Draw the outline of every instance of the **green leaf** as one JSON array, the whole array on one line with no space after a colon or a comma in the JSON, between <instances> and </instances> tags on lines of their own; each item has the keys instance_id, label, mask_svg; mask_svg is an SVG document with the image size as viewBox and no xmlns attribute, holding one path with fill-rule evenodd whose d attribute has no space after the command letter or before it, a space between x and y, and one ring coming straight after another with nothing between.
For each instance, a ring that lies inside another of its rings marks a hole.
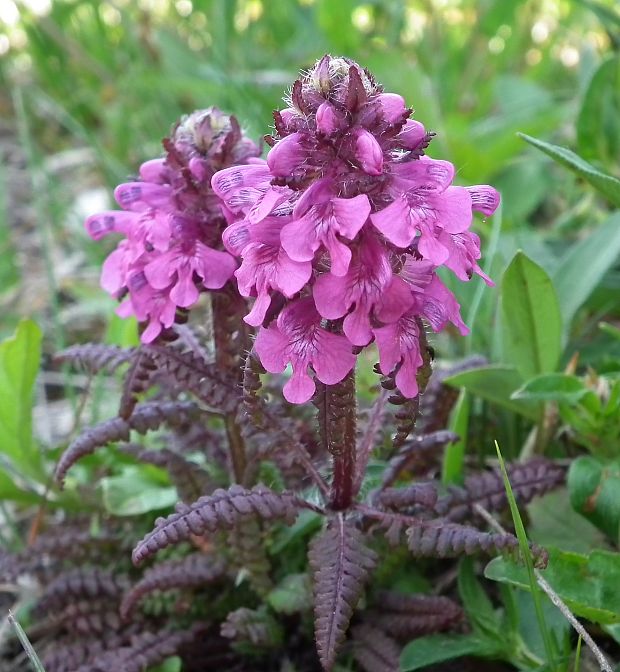
<instances>
[{"instance_id":1,"label":"green leaf","mask_svg":"<svg viewBox=\"0 0 620 672\"><path fill-rule=\"evenodd\" d=\"M41 501L41 496L33 492L20 488L12 477L8 474L1 470L0 471L0 501L9 500L25 504L33 504Z\"/></svg>"},{"instance_id":2,"label":"green leaf","mask_svg":"<svg viewBox=\"0 0 620 672\"><path fill-rule=\"evenodd\" d=\"M523 383L523 379L514 367L495 365L468 370L446 378L443 382L454 387L464 388L474 395L535 421L540 417L540 406L525 401L511 399L512 395Z\"/></svg>"},{"instance_id":3,"label":"green leaf","mask_svg":"<svg viewBox=\"0 0 620 672\"><path fill-rule=\"evenodd\" d=\"M400 659L400 672L411 672L438 663L470 655L484 657L493 657L501 654L501 648L496 644L475 635L435 635L422 637L412 641L403 648Z\"/></svg>"},{"instance_id":4,"label":"green leaf","mask_svg":"<svg viewBox=\"0 0 620 672\"><path fill-rule=\"evenodd\" d=\"M126 516L137 515L170 507L178 502L178 495L175 487L162 485L162 480L158 475L159 469L149 466L132 466L125 467L122 474L101 479L100 485L103 495L103 503L107 511L113 515Z\"/></svg>"},{"instance_id":5,"label":"green leaf","mask_svg":"<svg viewBox=\"0 0 620 672\"><path fill-rule=\"evenodd\" d=\"M577 136L579 151L585 159L598 161L612 165L617 162L620 155L620 55L615 55L602 62L592 77L584 98L577 122Z\"/></svg>"},{"instance_id":6,"label":"green leaf","mask_svg":"<svg viewBox=\"0 0 620 672\"><path fill-rule=\"evenodd\" d=\"M568 486L571 503L574 509L603 531L616 543L620 540L620 460L604 463L591 456L581 456L572 462L568 476Z\"/></svg>"},{"instance_id":7,"label":"green leaf","mask_svg":"<svg viewBox=\"0 0 620 672\"><path fill-rule=\"evenodd\" d=\"M155 666L148 668L148 672L181 672L182 668L182 661L180 657L176 656L171 656L161 663Z\"/></svg>"},{"instance_id":8,"label":"green leaf","mask_svg":"<svg viewBox=\"0 0 620 672\"><path fill-rule=\"evenodd\" d=\"M513 393L511 398L542 402L549 401L561 401L569 403L573 403L579 401L589 390L581 379L573 375L557 373L539 375L529 380L520 388Z\"/></svg>"},{"instance_id":9,"label":"green leaf","mask_svg":"<svg viewBox=\"0 0 620 672\"><path fill-rule=\"evenodd\" d=\"M543 577L576 615L601 624L620 623L620 592L617 588L620 583L620 554L597 550L587 555L563 551L549 546L549 563ZM496 558L487 565L484 575L489 579L518 586L529 591L530 586L526 569L505 558Z\"/></svg>"},{"instance_id":10,"label":"green leaf","mask_svg":"<svg viewBox=\"0 0 620 672\"><path fill-rule=\"evenodd\" d=\"M466 557L459 562L458 588L460 597L468 617L476 633L494 637L500 636L501 631L501 622L498 618L488 597L475 575L472 558Z\"/></svg>"},{"instance_id":11,"label":"green leaf","mask_svg":"<svg viewBox=\"0 0 620 672\"><path fill-rule=\"evenodd\" d=\"M308 575L304 573L287 575L266 597L268 603L276 612L286 614L292 614L300 612L308 608L312 605L312 592L311 583Z\"/></svg>"},{"instance_id":12,"label":"green leaf","mask_svg":"<svg viewBox=\"0 0 620 672\"><path fill-rule=\"evenodd\" d=\"M459 398L451 414L449 426L448 428L459 436L459 440L452 444L448 444L445 448L442 464L442 483L447 484L458 484L463 482L464 458L466 450L466 440L468 431L470 407L469 398L467 390L462 389L460 393Z\"/></svg>"},{"instance_id":13,"label":"green leaf","mask_svg":"<svg viewBox=\"0 0 620 672\"><path fill-rule=\"evenodd\" d=\"M585 238L571 247L567 254L563 257L554 272L552 277L560 305L565 329L569 327L576 312L598 286L607 272L617 261L620 254L620 213L615 213Z\"/></svg>"},{"instance_id":14,"label":"green leaf","mask_svg":"<svg viewBox=\"0 0 620 672\"><path fill-rule=\"evenodd\" d=\"M561 352L562 322L556 293L551 281L546 272L519 250L503 275L501 287L502 319L504 355L510 359L525 380L539 374L555 371Z\"/></svg>"},{"instance_id":15,"label":"green leaf","mask_svg":"<svg viewBox=\"0 0 620 672\"><path fill-rule=\"evenodd\" d=\"M593 548L605 546L605 538L602 532L591 523L576 512L571 506L567 489L560 489L532 501L527 508L529 520L528 532L531 540L541 545L557 546L563 550L581 553L589 553Z\"/></svg>"},{"instance_id":16,"label":"green leaf","mask_svg":"<svg viewBox=\"0 0 620 672\"><path fill-rule=\"evenodd\" d=\"M41 461L41 454L32 437L32 417L33 389L39 366L42 334L39 328L33 321L25 320L19 324L14 336L0 343L0 452L6 456L17 470L26 476L33 477L42 483L45 479Z\"/></svg>"},{"instance_id":17,"label":"green leaf","mask_svg":"<svg viewBox=\"0 0 620 672\"><path fill-rule=\"evenodd\" d=\"M557 162L573 171L586 180L610 201L613 205L620 206L620 180L612 176L606 174L598 170L575 153L563 147L551 144L537 139L522 133L517 134L532 145L545 153Z\"/></svg>"}]
</instances>

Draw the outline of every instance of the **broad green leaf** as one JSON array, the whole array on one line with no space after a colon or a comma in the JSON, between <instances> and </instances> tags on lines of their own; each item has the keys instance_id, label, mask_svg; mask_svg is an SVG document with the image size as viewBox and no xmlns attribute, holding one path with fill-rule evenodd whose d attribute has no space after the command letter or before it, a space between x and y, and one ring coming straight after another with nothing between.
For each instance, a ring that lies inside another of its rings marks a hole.
<instances>
[{"instance_id":1,"label":"broad green leaf","mask_svg":"<svg viewBox=\"0 0 620 672\"><path fill-rule=\"evenodd\" d=\"M568 329L575 314L596 288L609 270L618 260L620 253L620 213L615 213L602 225L581 241L575 244L561 260L558 266L553 273L552 278L558 297L564 322L564 328Z\"/></svg>"},{"instance_id":2,"label":"broad green leaf","mask_svg":"<svg viewBox=\"0 0 620 672\"><path fill-rule=\"evenodd\" d=\"M475 635L433 635L415 639L403 648L400 659L400 672L411 672L438 663L470 655L484 657L490 657L499 656L502 651L499 645Z\"/></svg>"},{"instance_id":3,"label":"broad green leaf","mask_svg":"<svg viewBox=\"0 0 620 672\"><path fill-rule=\"evenodd\" d=\"M545 579L576 615L601 624L620 623L620 592L617 587L620 583L620 554L598 550L586 555L563 551L549 546L549 564L544 573ZM504 558L496 558L487 565L484 575L489 579L518 586L529 591L530 586L526 569L522 566Z\"/></svg>"},{"instance_id":4,"label":"broad green leaf","mask_svg":"<svg viewBox=\"0 0 620 672\"><path fill-rule=\"evenodd\" d=\"M267 595L266 599L269 604L276 612L286 614L292 614L300 612L308 608L312 605L312 589L310 579L306 573L288 575Z\"/></svg>"},{"instance_id":5,"label":"broad green leaf","mask_svg":"<svg viewBox=\"0 0 620 672\"><path fill-rule=\"evenodd\" d=\"M522 133L517 134L533 146L539 149L555 160L555 161L568 168L586 180L610 201L613 205L620 206L620 180L610 175L605 174L597 169L572 151L560 146L554 145L537 139Z\"/></svg>"},{"instance_id":6,"label":"broad green leaf","mask_svg":"<svg viewBox=\"0 0 620 672\"><path fill-rule=\"evenodd\" d=\"M20 473L43 482L44 478L39 449L33 440L32 431L32 415L33 389L39 366L42 334L39 328L33 321L25 320L18 325L15 335L0 343L0 450Z\"/></svg>"},{"instance_id":7,"label":"broad green leaf","mask_svg":"<svg viewBox=\"0 0 620 672\"><path fill-rule=\"evenodd\" d=\"M41 496L31 491L20 488L12 477L8 474L1 470L0 471L0 501L4 501L9 500L25 504L33 504L41 501Z\"/></svg>"},{"instance_id":8,"label":"broad green leaf","mask_svg":"<svg viewBox=\"0 0 620 672\"><path fill-rule=\"evenodd\" d=\"M472 559L468 557L462 559L459 565L458 588L460 597L470 622L476 632L483 633L487 636L499 636L501 632L501 622L497 616L490 600L475 575Z\"/></svg>"},{"instance_id":9,"label":"broad green leaf","mask_svg":"<svg viewBox=\"0 0 620 672\"><path fill-rule=\"evenodd\" d=\"M495 365L468 370L446 378L444 383L454 387L464 388L475 395L535 421L540 418L540 409L538 405L511 398L512 394L522 385L523 379L514 367Z\"/></svg>"},{"instance_id":10,"label":"broad green leaf","mask_svg":"<svg viewBox=\"0 0 620 672\"><path fill-rule=\"evenodd\" d=\"M529 521L528 534L530 540L541 545L557 546L563 550L581 553L587 553L596 548L604 547L606 541L603 533L574 510L571 506L567 489L560 489L539 498L534 499L527 507Z\"/></svg>"},{"instance_id":11,"label":"broad green leaf","mask_svg":"<svg viewBox=\"0 0 620 672\"><path fill-rule=\"evenodd\" d=\"M514 257L504 274L501 285L502 331L504 355L516 368L525 380L539 374L555 371L561 352L562 322L557 297L552 283L546 272L519 250Z\"/></svg>"},{"instance_id":12,"label":"broad green leaf","mask_svg":"<svg viewBox=\"0 0 620 672\"><path fill-rule=\"evenodd\" d=\"M580 154L587 160L593 160L612 165L618 161L620 156L620 55L615 55L602 62L594 74L586 91L577 122L577 137Z\"/></svg>"},{"instance_id":13,"label":"broad green leaf","mask_svg":"<svg viewBox=\"0 0 620 672\"><path fill-rule=\"evenodd\" d=\"M563 401L569 403L573 403L579 401L589 390L581 379L573 375L558 373L553 373L549 374L544 374L531 379L513 393L512 399L518 399L543 402L548 401Z\"/></svg>"},{"instance_id":14,"label":"broad green leaf","mask_svg":"<svg viewBox=\"0 0 620 672\"><path fill-rule=\"evenodd\" d=\"M604 463L591 456L581 456L572 462L568 476L568 486L571 503L574 509L603 531L616 543L620 540L620 460Z\"/></svg>"},{"instance_id":15,"label":"broad green leaf","mask_svg":"<svg viewBox=\"0 0 620 672\"><path fill-rule=\"evenodd\" d=\"M148 466L129 466L124 469L122 474L101 479L100 485L103 496L103 503L107 511L113 515L126 516L137 515L170 507L178 502L178 495L175 487L163 485L161 479L157 477L158 469Z\"/></svg>"}]
</instances>

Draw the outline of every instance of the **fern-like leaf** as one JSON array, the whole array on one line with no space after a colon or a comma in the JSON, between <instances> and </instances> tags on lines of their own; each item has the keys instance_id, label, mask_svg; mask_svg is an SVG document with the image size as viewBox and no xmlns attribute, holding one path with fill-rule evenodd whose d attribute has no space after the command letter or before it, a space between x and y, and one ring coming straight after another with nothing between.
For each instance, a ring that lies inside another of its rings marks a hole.
<instances>
[{"instance_id":1,"label":"fern-like leaf","mask_svg":"<svg viewBox=\"0 0 620 672\"><path fill-rule=\"evenodd\" d=\"M64 562L70 562L74 564L87 561L92 558L97 558L114 549L117 553L122 542L119 534L113 531L103 530L96 535L87 530L74 528L64 525L62 529L53 528L45 531L38 536L33 544L19 553L3 557L0 567L0 578L5 581L11 581L23 575L33 574L42 579L51 575L55 577L58 573L58 565Z\"/></svg>"},{"instance_id":2,"label":"fern-like leaf","mask_svg":"<svg viewBox=\"0 0 620 672\"><path fill-rule=\"evenodd\" d=\"M223 560L199 553L195 553L180 559L175 559L158 564L145 572L141 580L128 591L123 598L120 608L120 614L124 620L129 619L139 602L147 595L155 591L166 591L174 589L185 589L201 587L219 580L225 575L226 569Z\"/></svg>"},{"instance_id":3,"label":"fern-like leaf","mask_svg":"<svg viewBox=\"0 0 620 672\"><path fill-rule=\"evenodd\" d=\"M181 500L187 503L194 501L203 495L208 494L214 489L213 481L208 472L199 465L173 450L166 448L159 450L144 449L141 445L128 445L121 448L122 452L133 456L136 460L164 468L168 473L172 482L176 488Z\"/></svg>"},{"instance_id":4,"label":"fern-like leaf","mask_svg":"<svg viewBox=\"0 0 620 672\"><path fill-rule=\"evenodd\" d=\"M459 522L475 516L475 506L478 505L492 512L502 511L508 507L508 501L501 471L495 470L472 475L467 477L462 488L453 487L448 494L437 501L436 512L453 522ZM526 463L515 463L507 467L508 475L513 491L520 505L528 504L534 497L540 496L560 486L565 481L566 468L544 458L537 458Z\"/></svg>"},{"instance_id":5,"label":"fern-like leaf","mask_svg":"<svg viewBox=\"0 0 620 672\"><path fill-rule=\"evenodd\" d=\"M463 622L463 610L458 604L447 597L439 596L407 594L385 591L379 594L376 600L377 608L370 611L367 618L375 625L398 639L405 640L451 629Z\"/></svg>"},{"instance_id":6,"label":"fern-like leaf","mask_svg":"<svg viewBox=\"0 0 620 672\"><path fill-rule=\"evenodd\" d=\"M122 625L118 609L120 599L105 597L78 600L68 602L62 611L55 615L56 622L62 625L66 630L88 636L100 634L111 631L117 632L121 630Z\"/></svg>"},{"instance_id":7,"label":"fern-like leaf","mask_svg":"<svg viewBox=\"0 0 620 672\"><path fill-rule=\"evenodd\" d=\"M159 345L149 345L148 353L159 369L167 374L181 387L194 395L201 401L214 410L221 413L232 413L236 411L240 401L240 397L236 382L222 375L221 371L214 365L205 363L202 357L191 352L181 352L173 348Z\"/></svg>"},{"instance_id":8,"label":"fern-like leaf","mask_svg":"<svg viewBox=\"0 0 620 672\"><path fill-rule=\"evenodd\" d=\"M157 367L152 357L144 346L140 346L133 351L130 366L125 377L118 415L124 420L128 420L133 412L138 400L138 396L146 391L150 385L155 371Z\"/></svg>"},{"instance_id":9,"label":"fern-like leaf","mask_svg":"<svg viewBox=\"0 0 620 672\"><path fill-rule=\"evenodd\" d=\"M179 504L176 508L176 513L156 520L155 527L134 549L132 557L134 564L138 565L151 555L168 546L191 538L193 534L199 536L206 533L224 529L232 529L238 522L255 517L267 520L282 519L290 525L295 519L300 507L306 505L290 493L277 493L259 484L250 490L234 484L227 490L218 489L211 495L202 497L191 505Z\"/></svg>"},{"instance_id":10,"label":"fern-like leaf","mask_svg":"<svg viewBox=\"0 0 620 672\"><path fill-rule=\"evenodd\" d=\"M320 661L324 669L328 672L333 668L337 655L342 644L352 615L370 573L376 565L376 554L366 546L363 534L351 520L346 520L343 514L337 514L329 519L327 528L312 540L309 551L309 561L313 576L314 607L315 617L315 634Z\"/></svg>"},{"instance_id":11,"label":"fern-like leaf","mask_svg":"<svg viewBox=\"0 0 620 672\"><path fill-rule=\"evenodd\" d=\"M154 632L146 632L133 636L130 643L115 650L110 651L91 662L78 668L76 672L108 672L112 670L121 672L142 672L152 666L157 664L178 653L181 648L187 644L191 643L205 627L197 624L191 628L177 631L165 630Z\"/></svg>"},{"instance_id":12,"label":"fern-like leaf","mask_svg":"<svg viewBox=\"0 0 620 672\"><path fill-rule=\"evenodd\" d=\"M273 585L270 575L271 566L266 551L264 536L260 523L255 519L247 519L238 523L228 534L228 545L231 550L231 561L234 567L246 574L250 585L257 594L264 596L270 591Z\"/></svg>"},{"instance_id":13,"label":"fern-like leaf","mask_svg":"<svg viewBox=\"0 0 620 672\"><path fill-rule=\"evenodd\" d=\"M361 669L367 672L399 672L399 660L401 648L394 640L383 631L365 623L357 625L352 628L352 635L353 655Z\"/></svg>"},{"instance_id":14,"label":"fern-like leaf","mask_svg":"<svg viewBox=\"0 0 620 672\"><path fill-rule=\"evenodd\" d=\"M316 391L312 400L318 411L318 423L322 445L326 452L335 455L339 455L348 450L355 444L356 434L356 421L355 377L350 373L341 383L333 385L327 385L317 380Z\"/></svg>"},{"instance_id":15,"label":"fern-like leaf","mask_svg":"<svg viewBox=\"0 0 620 672\"><path fill-rule=\"evenodd\" d=\"M54 356L54 361L60 363L68 363L75 367L92 374L100 373L104 372L110 374L117 370L120 366L130 361L132 356L133 350L129 348L123 348L112 345L87 343L75 345L61 351Z\"/></svg>"},{"instance_id":16,"label":"fern-like leaf","mask_svg":"<svg viewBox=\"0 0 620 672\"><path fill-rule=\"evenodd\" d=\"M419 483L403 488L387 488L379 493L377 498L379 503L383 506L395 509L404 509L408 507L420 506L426 509L434 509L438 499L437 486L433 483L429 482L427 483Z\"/></svg>"},{"instance_id":17,"label":"fern-like leaf","mask_svg":"<svg viewBox=\"0 0 620 672\"><path fill-rule=\"evenodd\" d=\"M46 672L72 672L92 660L97 658L109 650L120 648L127 640L123 634L108 631L94 638L82 638L75 642L75 636L59 641L55 640L47 648L42 657L42 662Z\"/></svg>"},{"instance_id":18,"label":"fern-like leaf","mask_svg":"<svg viewBox=\"0 0 620 672\"><path fill-rule=\"evenodd\" d=\"M70 602L100 598L120 599L122 593L128 585L128 577L121 575L117 575L110 571L95 567L82 567L63 572L47 585L37 604L37 611L42 614L60 611Z\"/></svg>"},{"instance_id":19,"label":"fern-like leaf","mask_svg":"<svg viewBox=\"0 0 620 672\"><path fill-rule=\"evenodd\" d=\"M415 557L428 557L451 558L483 552L490 555L499 554L510 557L516 560L520 559L519 543L514 535L482 532L474 528L450 523L432 522L432 523L420 521L420 523L410 527L406 530L407 538L407 546ZM533 543L530 548L535 566L542 568L546 566L548 558L547 552Z\"/></svg>"},{"instance_id":20,"label":"fern-like leaf","mask_svg":"<svg viewBox=\"0 0 620 672\"><path fill-rule=\"evenodd\" d=\"M118 417L108 420L86 430L72 442L62 455L56 468L55 477L58 483L62 486L68 470L79 460L87 455L91 454L98 448L112 442L123 441L130 441L130 431L134 430L141 434L157 429L164 423L174 426L183 425L196 418L200 413L199 407L191 402L170 401L166 402L153 401L144 403L136 407L129 420Z\"/></svg>"}]
</instances>

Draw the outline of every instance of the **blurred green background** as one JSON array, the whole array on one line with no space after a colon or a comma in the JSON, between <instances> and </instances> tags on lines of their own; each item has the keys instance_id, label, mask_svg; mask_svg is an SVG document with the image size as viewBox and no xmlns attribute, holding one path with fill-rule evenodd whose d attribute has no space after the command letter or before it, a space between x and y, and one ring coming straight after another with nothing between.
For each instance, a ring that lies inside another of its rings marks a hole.
<instances>
[{"instance_id":1,"label":"blurred green background","mask_svg":"<svg viewBox=\"0 0 620 672\"><path fill-rule=\"evenodd\" d=\"M558 247L606 214L591 191L575 189L575 179L517 137L519 131L571 147L606 171L619 173L618 117L598 109L609 101L593 101L596 119L615 128L604 139L597 129L579 133L586 92L600 66L619 48L620 22L613 0L301 0L1 0L0 5L0 284L1 336L11 332L19 315L34 315L44 327L50 347L60 347L79 338L98 338L113 314L113 302L98 289L99 264L111 246L89 242L82 228L83 217L107 206L109 189L135 172L141 160L160 154L160 140L180 115L212 104L234 113L256 139L271 131L271 109L282 105L281 98L301 67L307 67L325 52L350 56L371 69L386 89L400 93L415 110L415 117L437 133L429 154L454 161L461 184L490 182L502 190L501 236L482 220L476 224L490 252L486 266L498 277L518 246L551 272ZM486 332L456 347L470 351L488 346L493 334ZM480 283L472 283L461 292L461 300L470 302ZM482 302L492 310L494 291L487 291Z\"/></svg>"}]
</instances>

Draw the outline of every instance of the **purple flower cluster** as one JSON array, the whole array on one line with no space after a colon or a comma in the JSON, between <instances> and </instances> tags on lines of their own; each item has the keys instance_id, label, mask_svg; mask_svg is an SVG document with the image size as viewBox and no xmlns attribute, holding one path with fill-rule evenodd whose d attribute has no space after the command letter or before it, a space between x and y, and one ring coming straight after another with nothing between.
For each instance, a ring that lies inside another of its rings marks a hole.
<instances>
[{"instance_id":1,"label":"purple flower cluster","mask_svg":"<svg viewBox=\"0 0 620 672\"><path fill-rule=\"evenodd\" d=\"M141 336L143 342L149 343L174 322L177 308L188 308L196 302L202 289L221 289L232 276L238 264L232 255L221 249L221 235L226 223L219 200L213 193L210 183L215 172L228 166L242 164L261 153L256 144L244 137L235 119L213 108L193 113L178 124L169 139L163 141L167 156L141 164L139 180L119 185L115 191L115 199L124 210L103 212L86 220L86 229L93 239L98 240L110 233L120 233L125 237L104 262L101 279L102 287L116 298L126 298L116 311L123 317L133 315L147 325Z\"/></svg>"},{"instance_id":2,"label":"purple flower cluster","mask_svg":"<svg viewBox=\"0 0 620 672\"><path fill-rule=\"evenodd\" d=\"M355 365L357 351L374 341L378 348L382 373L395 373L396 384L405 397L417 395L416 374L423 361L420 349L420 317L438 332L450 322L463 334L468 333L455 298L435 273L443 265L465 282L475 273L491 284L479 267L480 249L478 237L470 230L473 210L491 216L499 204L499 195L491 186L453 187L454 168L451 163L426 157L425 151L432 137L412 115L401 96L383 92L368 72L349 59L326 56L292 86L289 108L274 113L276 136L266 139L272 147L265 161L255 160L217 172L212 179L213 191L222 199L229 223L222 236L227 251L242 260L235 274L241 295L256 298L245 322L259 328L254 348L267 371L279 374L290 362L293 374L283 389L287 400L298 404L307 401L316 389L312 376L328 385L340 382ZM157 284L161 285L165 276L165 262L157 265ZM218 281L225 275L220 265Z\"/></svg>"}]
</instances>

